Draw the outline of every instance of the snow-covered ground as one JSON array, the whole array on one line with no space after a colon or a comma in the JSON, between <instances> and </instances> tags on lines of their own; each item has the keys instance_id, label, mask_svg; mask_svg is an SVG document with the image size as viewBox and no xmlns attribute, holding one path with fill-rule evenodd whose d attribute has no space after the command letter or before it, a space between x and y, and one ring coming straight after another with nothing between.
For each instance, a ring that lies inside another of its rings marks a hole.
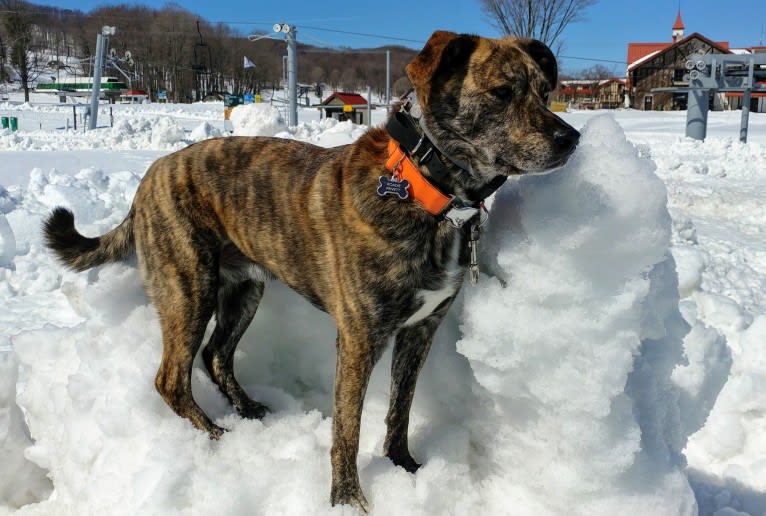
<instances>
[{"instance_id":1,"label":"snow-covered ground","mask_svg":"<svg viewBox=\"0 0 766 516\"><path fill-rule=\"evenodd\" d=\"M766 115L752 113L749 144L738 143L739 112L712 112L706 142L683 139L685 113L619 112L568 112L562 117L584 132L579 149L563 170L512 180L493 199L489 224L480 245L483 275L477 287L467 286L442 327L419 382L411 420L411 448L423 466L414 477L381 457L390 355L377 366L365 405L359 459L361 481L376 514L663 514L766 515ZM72 131L72 105L0 103L0 115L19 118L20 132L0 131L0 476L0 514L351 514L350 508L329 508L332 382L334 371L334 328L329 318L279 284L272 284L236 356L237 374L248 390L274 410L262 422L238 419L199 367L194 374L195 397L220 424L232 430L215 443L170 412L153 388L161 348L157 315L143 294L134 265L112 265L79 274L63 270L41 245L39 223L54 205L73 207L82 233L99 235L124 217L141 176L155 158L223 131L222 104L113 106L113 128L107 110L100 111L98 131ZM333 146L353 142L366 128L319 119L318 111L301 109L299 127L286 130L277 111L265 106L236 108L232 122L238 134L269 134ZM386 113L378 109L372 119L381 123Z\"/></svg>"}]
</instances>

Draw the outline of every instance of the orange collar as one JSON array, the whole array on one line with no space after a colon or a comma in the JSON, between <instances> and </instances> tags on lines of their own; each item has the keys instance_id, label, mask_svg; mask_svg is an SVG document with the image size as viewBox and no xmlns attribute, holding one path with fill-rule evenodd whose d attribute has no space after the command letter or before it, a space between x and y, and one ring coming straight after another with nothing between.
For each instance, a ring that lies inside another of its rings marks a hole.
<instances>
[{"instance_id":1,"label":"orange collar","mask_svg":"<svg viewBox=\"0 0 766 516\"><path fill-rule=\"evenodd\" d=\"M386 163L386 168L391 171L398 180L406 180L410 183L407 189L410 196L432 215L437 216L442 215L452 203L454 197L446 195L436 188L424 177L411 160L404 152L397 141L392 138L388 144L388 159Z\"/></svg>"}]
</instances>

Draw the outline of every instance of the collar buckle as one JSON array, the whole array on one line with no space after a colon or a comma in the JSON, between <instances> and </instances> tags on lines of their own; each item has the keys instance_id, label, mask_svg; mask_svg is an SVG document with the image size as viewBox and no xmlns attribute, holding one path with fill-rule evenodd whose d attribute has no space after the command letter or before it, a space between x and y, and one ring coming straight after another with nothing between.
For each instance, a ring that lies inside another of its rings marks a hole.
<instances>
[{"instance_id":1,"label":"collar buckle","mask_svg":"<svg viewBox=\"0 0 766 516\"><path fill-rule=\"evenodd\" d=\"M478 214L481 210L480 208L468 206L458 206L453 203L454 199L454 196L443 216L454 228L461 228Z\"/></svg>"}]
</instances>

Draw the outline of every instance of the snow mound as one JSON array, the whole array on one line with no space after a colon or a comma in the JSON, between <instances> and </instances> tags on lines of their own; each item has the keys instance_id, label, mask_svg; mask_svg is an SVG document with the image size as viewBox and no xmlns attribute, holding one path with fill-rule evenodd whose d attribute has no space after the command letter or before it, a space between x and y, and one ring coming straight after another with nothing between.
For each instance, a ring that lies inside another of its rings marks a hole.
<instances>
[{"instance_id":1,"label":"snow mound","mask_svg":"<svg viewBox=\"0 0 766 516\"><path fill-rule=\"evenodd\" d=\"M654 174L654 163L640 157L611 116L593 118L584 129L578 150L563 170L546 175L525 177L499 192L495 200L486 237L488 268L497 274L480 288L467 290L463 312L463 336L456 347L467 359L491 403L486 406L486 415L477 421L474 440L481 443L491 481L485 481L486 513L501 513L509 506L517 507L515 514L551 513L562 514L692 514L696 509L694 495L686 479L682 452L689 434L699 428L708 412L700 409L689 422L678 403L682 391L670 375L683 360L684 338L690 329L680 313L674 261L668 250L671 230L664 185ZM719 366L707 388L689 400L709 410L728 373L725 340L714 332L712 360ZM697 375L709 373L696 362L688 365Z\"/></svg>"},{"instance_id":2,"label":"snow mound","mask_svg":"<svg viewBox=\"0 0 766 516\"><path fill-rule=\"evenodd\" d=\"M0 212L0 267L8 267L16 254L16 241L13 231L4 215Z\"/></svg>"},{"instance_id":3,"label":"snow mound","mask_svg":"<svg viewBox=\"0 0 766 516\"><path fill-rule=\"evenodd\" d=\"M195 142L204 140L209 138L221 136L221 131L206 121L199 124L196 128L192 130L189 136L190 139Z\"/></svg>"},{"instance_id":4,"label":"snow mound","mask_svg":"<svg viewBox=\"0 0 766 516\"><path fill-rule=\"evenodd\" d=\"M311 142L316 145L327 147L335 147L352 143L364 134L368 130L367 126L363 126L354 124L350 121L344 121L340 122L336 119L332 118L324 118L318 121L301 122L296 126L279 133L275 136Z\"/></svg>"},{"instance_id":5,"label":"snow mound","mask_svg":"<svg viewBox=\"0 0 766 516\"><path fill-rule=\"evenodd\" d=\"M171 148L175 145L183 142L185 135L183 128L178 125L172 118L164 117L159 119L157 123L152 126L151 131L151 141L154 148Z\"/></svg>"},{"instance_id":6,"label":"snow mound","mask_svg":"<svg viewBox=\"0 0 766 516\"><path fill-rule=\"evenodd\" d=\"M710 415L707 425L692 439L688 450L690 464L709 464L708 468L727 481L762 492L766 491L766 443L760 436L766 435L766 398L761 394L766 386L766 315L759 315L746 330L742 332L738 343L739 353L731 372L731 377L721 391L718 403Z\"/></svg>"},{"instance_id":7,"label":"snow mound","mask_svg":"<svg viewBox=\"0 0 766 516\"><path fill-rule=\"evenodd\" d=\"M274 136L281 131L285 130L287 126L282 116L277 108L269 104L261 103L247 104L234 107L230 115L230 119L232 123L234 134L238 136Z\"/></svg>"},{"instance_id":8,"label":"snow mound","mask_svg":"<svg viewBox=\"0 0 766 516\"><path fill-rule=\"evenodd\" d=\"M48 496L51 490L51 484L46 475L47 471L26 459L23 451L32 444L22 413L15 401L18 362L13 352L0 352L0 462L3 466L4 478L0 485L0 509L4 506L16 508L26 504L38 501L41 497ZM8 340L6 336L0 336L0 339Z\"/></svg>"}]
</instances>

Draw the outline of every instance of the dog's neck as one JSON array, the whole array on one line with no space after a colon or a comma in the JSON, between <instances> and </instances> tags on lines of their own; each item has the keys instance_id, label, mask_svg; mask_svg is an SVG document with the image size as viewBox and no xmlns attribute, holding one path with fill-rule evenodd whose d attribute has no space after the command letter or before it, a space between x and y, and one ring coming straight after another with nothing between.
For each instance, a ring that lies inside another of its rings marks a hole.
<instances>
[{"instance_id":1,"label":"dog's neck","mask_svg":"<svg viewBox=\"0 0 766 516\"><path fill-rule=\"evenodd\" d=\"M508 177L499 174L488 183L478 184L470 172L470 165L449 155L429 131L423 119L416 97L412 94L405 97L398 110L389 117L386 128L391 136L414 161L418 168L433 186L446 195L456 199L456 205L478 209L484 200L497 190Z\"/></svg>"}]
</instances>

